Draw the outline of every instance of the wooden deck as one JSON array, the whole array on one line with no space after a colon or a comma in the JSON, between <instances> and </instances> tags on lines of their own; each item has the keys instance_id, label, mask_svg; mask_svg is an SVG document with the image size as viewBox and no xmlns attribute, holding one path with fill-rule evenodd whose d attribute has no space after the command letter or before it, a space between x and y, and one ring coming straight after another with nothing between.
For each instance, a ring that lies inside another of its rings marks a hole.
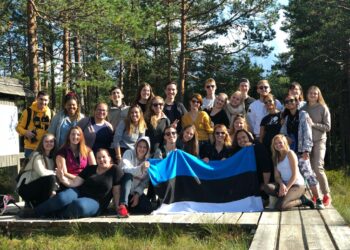
<instances>
[{"instance_id":1,"label":"wooden deck","mask_svg":"<svg viewBox=\"0 0 350 250\"><path fill-rule=\"evenodd\" d=\"M301 208L283 212L267 211L256 213L220 213L206 214L202 213L190 214L164 215L135 215L125 219L119 219L114 215L96 217L71 220L33 219L19 219L14 215L6 215L0 216L0 229L4 234L18 231L25 231L46 230L56 228L65 229L74 226L93 228L112 229L125 226L168 227L166 226L195 227L206 225L224 225L230 227L245 227L255 231L254 237L250 247L251 250L258 249L324 249L350 249L350 228L336 210L333 207L322 210L313 210ZM10 213L16 212L13 209Z\"/></svg>"}]
</instances>

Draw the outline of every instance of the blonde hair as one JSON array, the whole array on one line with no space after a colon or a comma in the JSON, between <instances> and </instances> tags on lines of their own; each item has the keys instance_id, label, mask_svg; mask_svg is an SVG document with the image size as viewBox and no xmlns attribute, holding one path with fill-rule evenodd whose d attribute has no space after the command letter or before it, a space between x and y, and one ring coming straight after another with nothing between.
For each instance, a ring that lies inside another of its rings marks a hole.
<instances>
[{"instance_id":1,"label":"blonde hair","mask_svg":"<svg viewBox=\"0 0 350 250\"><path fill-rule=\"evenodd\" d=\"M245 101L243 99L242 92L238 90L234 92L233 92L230 98L231 100L232 96L239 96L241 99L240 104L241 104Z\"/></svg>"},{"instance_id":2,"label":"blonde hair","mask_svg":"<svg viewBox=\"0 0 350 250\"><path fill-rule=\"evenodd\" d=\"M225 136L224 143L226 147L230 147L232 144L231 138L229 134L226 126L222 124L216 124L214 128L214 135L217 129L220 129L224 130ZM214 146L216 142L215 136L214 137Z\"/></svg>"},{"instance_id":3,"label":"blonde hair","mask_svg":"<svg viewBox=\"0 0 350 250\"><path fill-rule=\"evenodd\" d=\"M128 114L125 120L125 130L129 136L130 135L131 135L137 126L139 133L143 133L146 131L147 127L146 122L145 122L142 110L140 106L136 104L137 105L133 104L129 109ZM139 110L140 114L140 118L136 127L131 121L131 113L134 108L135 110L135 108Z\"/></svg>"},{"instance_id":4,"label":"blonde hair","mask_svg":"<svg viewBox=\"0 0 350 250\"><path fill-rule=\"evenodd\" d=\"M160 100L164 105L164 99L162 97L158 96L153 96L155 97L151 98L150 104L147 109L145 116L146 121L150 123L153 128L156 128L158 124L157 116L156 116L154 111L152 107L155 100L156 101L157 99L158 103Z\"/></svg>"},{"instance_id":5,"label":"blonde hair","mask_svg":"<svg viewBox=\"0 0 350 250\"><path fill-rule=\"evenodd\" d=\"M268 81L269 80L263 79L261 80L259 80L257 84L257 86L258 86L265 83L266 84L270 85Z\"/></svg>"},{"instance_id":6,"label":"blonde hair","mask_svg":"<svg viewBox=\"0 0 350 250\"><path fill-rule=\"evenodd\" d=\"M209 78L205 81L205 85L210 84L215 84L216 86L216 83L214 79L213 78Z\"/></svg>"},{"instance_id":7,"label":"blonde hair","mask_svg":"<svg viewBox=\"0 0 350 250\"><path fill-rule=\"evenodd\" d=\"M278 162L282 161L281 160L281 153L275 149L274 145L276 140L279 139L283 142L284 148L285 146L286 151L289 151L290 149L286 136L282 135L283 134L279 134L275 136L274 137L272 140L271 145L272 159L275 167L276 165L277 167Z\"/></svg>"},{"instance_id":8,"label":"blonde hair","mask_svg":"<svg viewBox=\"0 0 350 250\"><path fill-rule=\"evenodd\" d=\"M244 125L243 129L249 131L250 131L250 130L246 117L242 114L237 114L233 120L231 124L230 131L229 129L229 134L233 137L237 131L235 131L234 124L237 120L243 120Z\"/></svg>"},{"instance_id":9,"label":"blonde hair","mask_svg":"<svg viewBox=\"0 0 350 250\"><path fill-rule=\"evenodd\" d=\"M317 91L318 93L318 98L317 102L321 104L323 106L327 107L327 105L324 100L323 96L320 89L316 86L315 85L311 86L308 90L308 95L310 91Z\"/></svg>"}]
</instances>

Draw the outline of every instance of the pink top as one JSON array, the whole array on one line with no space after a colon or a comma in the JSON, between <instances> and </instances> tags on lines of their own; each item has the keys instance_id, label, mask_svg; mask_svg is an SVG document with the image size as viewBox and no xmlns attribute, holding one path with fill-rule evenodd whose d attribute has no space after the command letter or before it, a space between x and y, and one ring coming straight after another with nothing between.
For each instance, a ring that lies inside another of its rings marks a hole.
<instances>
[{"instance_id":1,"label":"pink top","mask_svg":"<svg viewBox=\"0 0 350 250\"><path fill-rule=\"evenodd\" d=\"M87 157L83 157L79 155L79 157L75 158L73 152L69 146L64 146L64 147L60 149L57 153L57 155L64 157L66 161L67 172L71 174L76 176L88 165L88 161Z\"/></svg>"}]
</instances>

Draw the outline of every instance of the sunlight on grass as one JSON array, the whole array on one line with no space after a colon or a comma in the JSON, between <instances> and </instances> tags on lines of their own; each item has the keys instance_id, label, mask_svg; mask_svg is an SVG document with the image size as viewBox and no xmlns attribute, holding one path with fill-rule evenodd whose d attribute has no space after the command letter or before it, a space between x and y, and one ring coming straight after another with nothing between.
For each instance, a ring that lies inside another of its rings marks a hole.
<instances>
[{"instance_id":1,"label":"sunlight on grass","mask_svg":"<svg viewBox=\"0 0 350 250\"><path fill-rule=\"evenodd\" d=\"M348 223L350 223L350 198L349 200L350 194L350 178L349 173L345 173L347 172L343 170L333 170L331 171L327 171L327 175L329 182L331 190L332 202L333 205L343 217L346 221Z\"/></svg>"}]
</instances>

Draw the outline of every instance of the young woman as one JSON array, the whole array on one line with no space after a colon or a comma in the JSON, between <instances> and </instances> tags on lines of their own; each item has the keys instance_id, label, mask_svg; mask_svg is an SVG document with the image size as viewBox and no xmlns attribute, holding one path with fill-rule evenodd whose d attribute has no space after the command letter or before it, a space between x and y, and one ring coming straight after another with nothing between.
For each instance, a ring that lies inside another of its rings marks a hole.
<instances>
[{"instance_id":1,"label":"young woman","mask_svg":"<svg viewBox=\"0 0 350 250\"><path fill-rule=\"evenodd\" d=\"M80 127L75 126L70 129L65 143L57 153L56 160L57 167L59 171L63 172L66 177L70 179L74 179L78 175L79 175L82 170L89 165L96 165L96 160L93 152L90 148L86 146L85 141L84 135Z\"/></svg>"},{"instance_id":2,"label":"young woman","mask_svg":"<svg viewBox=\"0 0 350 250\"><path fill-rule=\"evenodd\" d=\"M231 96L228 104L226 105L225 110L229 119L229 123L231 123L226 127L228 127L233 124L232 123L235 118L238 114L245 115L246 111L245 113L244 99L242 93L239 91L235 91Z\"/></svg>"},{"instance_id":3,"label":"young woman","mask_svg":"<svg viewBox=\"0 0 350 250\"><path fill-rule=\"evenodd\" d=\"M315 199L316 199L316 208L320 209L324 208L323 204L319 197L317 186L318 182L315 174L311 167L309 155L312 150L313 145L312 138L312 131L311 127L308 122L309 116L307 112L303 110L298 110L297 101L295 97L288 95L285 99L285 120L282 126L281 130L281 134L286 135L288 140L290 144L290 149L296 153L298 157L298 163L299 169L301 173L308 183Z\"/></svg>"},{"instance_id":4,"label":"young woman","mask_svg":"<svg viewBox=\"0 0 350 250\"><path fill-rule=\"evenodd\" d=\"M307 205L312 208L315 206L311 200L306 199L304 195L305 191L304 180L299 171L298 164L298 160L296 155L289 147L287 139L284 135L276 135L272 141L271 149L273 154L274 168L275 182L277 183L272 183L264 185L264 189L267 194L278 197L276 205L276 209L281 210L286 210L296 206L302 205Z\"/></svg>"},{"instance_id":5,"label":"young woman","mask_svg":"<svg viewBox=\"0 0 350 250\"><path fill-rule=\"evenodd\" d=\"M196 129L197 128L193 125L186 125L188 126L184 127L178 138L177 143L177 148L182 150L192 155L197 157L199 155L199 151L198 136Z\"/></svg>"},{"instance_id":6,"label":"young woman","mask_svg":"<svg viewBox=\"0 0 350 250\"><path fill-rule=\"evenodd\" d=\"M117 203L119 199L120 184L123 176L123 172L117 165L113 165L108 150L104 149L99 149L96 155L97 162L97 166L90 166L86 168L73 180L67 178L63 171L58 171L57 174L61 182L66 186L70 188L59 193L50 199L42 203L34 209L22 209L19 214L20 217L43 217L74 218L89 217L98 215L107 208L112 197L112 193L115 201Z\"/></svg>"},{"instance_id":7,"label":"young woman","mask_svg":"<svg viewBox=\"0 0 350 250\"><path fill-rule=\"evenodd\" d=\"M272 94L268 94L263 100L264 100L265 106L269 114L262 119L260 126L260 135L259 140L266 148L272 157L271 148L271 142L275 135L279 134L281 127L281 111L277 110L274 96Z\"/></svg>"},{"instance_id":8,"label":"young woman","mask_svg":"<svg viewBox=\"0 0 350 250\"><path fill-rule=\"evenodd\" d=\"M198 135L198 140L200 145L203 144L207 143L213 139L212 137L213 129L211 126L211 121L209 116L205 111L201 111L200 108L202 104L202 96L196 93L191 96L190 103L190 111L185 114L182 118L182 127L185 127L193 124L196 128Z\"/></svg>"},{"instance_id":9,"label":"young woman","mask_svg":"<svg viewBox=\"0 0 350 250\"><path fill-rule=\"evenodd\" d=\"M76 126L78 122L85 116L80 113L80 108L79 99L75 92L69 92L64 98L63 105L63 109L59 112L53 117L47 132L54 134L56 138L57 142L57 147L60 148L65 142L69 131L71 127Z\"/></svg>"},{"instance_id":10,"label":"young woman","mask_svg":"<svg viewBox=\"0 0 350 250\"><path fill-rule=\"evenodd\" d=\"M298 109L301 109L307 103L304 101L304 97L302 87L298 82L292 82L288 89L288 95L294 96L295 97L297 101Z\"/></svg>"},{"instance_id":11,"label":"young woman","mask_svg":"<svg viewBox=\"0 0 350 250\"><path fill-rule=\"evenodd\" d=\"M234 140L236 132L243 129L247 131L250 131L250 129L247 120L245 116L241 114L238 114L233 120L230 128L229 133L231 137L232 143ZM248 133L252 134L250 132Z\"/></svg>"},{"instance_id":12,"label":"young woman","mask_svg":"<svg viewBox=\"0 0 350 250\"><path fill-rule=\"evenodd\" d=\"M56 180L54 158L54 154L56 147L56 143L55 138L53 134L48 133L43 136L39 143L37 149L33 152L29 161L23 170L18 182L17 186L18 194L22 197L24 201L35 207L36 206L50 198L51 196L55 195L55 191L57 187Z\"/></svg>"},{"instance_id":13,"label":"young woman","mask_svg":"<svg viewBox=\"0 0 350 250\"><path fill-rule=\"evenodd\" d=\"M251 133L243 129L236 132L233 144L234 151L236 152L245 147L252 146L254 147L257 169L258 179L261 191L263 190L263 185L269 183L273 169L273 166L271 158L268 153L264 145L258 142L255 142Z\"/></svg>"},{"instance_id":14,"label":"young woman","mask_svg":"<svg viewBox=\"0 0 350 250\"><path fill-rule=\"evenodd\" d=\"M230 122L228 117L224 109L225 109L228 97L227 96L225 93L219 93L216 97L215 99L214 106L209 110L206 112L208 113L210 117L212 122L212 126L214 126L217 124L222 124L228 127Z\"/></svg>"},{"instance_id":15,"label":"young woman","mask_svg":"<svg viewBox=\"0 0 350 250\"><path fill-rule=\"evenodd\" d=\"M124 218L129 216L129 210L133 212L144 213L150 213L152 209L150 201L146 197L144 193L145 188L147 188L149 180L148 171L149 163L147 160L149 154L150 146L150 142L148 137L140 137L138 141L136 142L134 150L129 149L124 153L121 165L124 172L125 173L122 182L121 187L120 204L118 207L118 217Z\"/></svg>"},{"instance_id":16,"label":"young woman","mask_svg":"<svg viewBox=\"0 0 350 250\"><path fill-rule=\"evenodd\" d=\"M226 126L222 124L217 124L214 128L214 140L213 144L209 144L203 145L201 149L200 150L200 158L207 163L212 160L224 160L230 157L233 153L231 145L231 139L228 133Z\"/></svg>"},{"instance_id":17,"label":"young woman","mask_svg":"<svg viewBox=\"0 0 350 250\"><path fill-rule=\"evenodd\" d=\"M111 144L113 139L113 133L114 133L112 125L107 121L108 109L108 104L101 102L95 106L94 111L94 117L87 117L79 121L77 125L82 129L87 146L92 149L96 156L98 149L103 148L108 149L113 159L114 159L114 152L111 148Z\"/></svg>"},{"instance_id":18,"label":"young woman","mask_svg":"<svg viewBox=\"0 0 350 250\"><path fill-rule=\"evenodd\" d=\"M331 128L331 118L329 110L324 100L321 92L319 88L315 86L311 86L308 91L307 96L307 103L303 109L309 113L310 117L308 121L312 129L312 135L313 147L310 156L311 164L312 168L316 174L318 180L320 185L320 188L323 194L323 203L325 206L329 206L331 201L330 195L330 191L328 183L327 177L324 170L324 160L326 149L327 132L329 132Z\"/></svg>"},{"instance_id":19,"label":"young woman","mask_svg":"<svg viewBox=\"0 0 350 250\"><path fill-rule=\"evenodd\" d=\"M120 161L123 154L127 149L133 149L136 142L140 137L144 136L147 128L147 126L143 116L143 113L141 107L137 105L132 105L130 108L126 119L120 122L115 132L113 140L113 148L114 146L117 161Z\"/></svg>"},{"instance_id":20,"label":"young woman","mask_svg":"<svg viewBox=\"0 0 350 250\"><path fill-rule=\"evenodd\" d=\"M113 87L110 91L110 96L111 104L109 108L108 115L108 120L112 125L114 130L115 130L121 120L124 120L127 116L127 115L129 108L123 101L124 96L121 89L118 87Z\"/></svg>"},{"instance_id":21,"label":"young woman","mask_svg":"<svg viewBox=\"0 0 350 250\"><path fill-rule=\"evenodd\" d=\"M170 152L175 150L177 149L176 145L177 137L177 133L176 129L170 126L169 126L164 129L163 137L164 139L162 146L160 147L155 151L154 158L160 159L164 159Z\"/></svg>"},{"instance_id":22,"label":"young woman","mask_svg":"<svg viewBox=\"0 0 350 250\"><path fill-rule=\"evenodd\" d=\"M154 153L159 147L162 143L163 141L163 137L162 139L164 129L170 125L170 121L163 112L164 102L163 98L159 96L156 96L152 98L152 99L146 113L145 118L147 126L146 135L150 138L151 144L151 149L150 153L152 157Z\"/></svg>"},{"instance_id":23,"label":"young woman","mask_svg":"<svg viewBox=\"0 0 350 250\"><path fill-rule=\"evenodd\" d=\"M143 82L139 87L138 92L137 90L136 100L134 101L134 105L137 105L141 107L143 113L145 113L148 105L150 101L154 96L151 85L147 83Z\"/></svg>"}]
</instances>

